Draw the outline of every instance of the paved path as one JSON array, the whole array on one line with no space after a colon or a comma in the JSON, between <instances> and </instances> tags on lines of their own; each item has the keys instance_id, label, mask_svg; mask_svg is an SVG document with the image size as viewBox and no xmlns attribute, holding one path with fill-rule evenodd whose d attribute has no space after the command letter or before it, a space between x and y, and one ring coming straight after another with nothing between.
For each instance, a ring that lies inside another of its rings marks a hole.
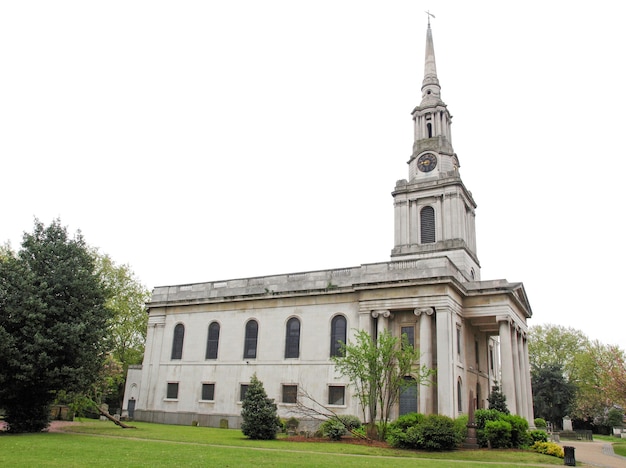
<instances>
[{"instance_id":1,"label":"paved path","mask_svg":"<svg viewBox=\"0 0 626 468\"><path fill-rule=\"evenodd\" d=\"M614 454L611 444L601 441L588 442L574 441L565 441L561 440L560 445L575 447L575 458L578 465L581 462L592 466L606 468L626 468L626 457L622 457Z\"/></svg>"}]
</instances>

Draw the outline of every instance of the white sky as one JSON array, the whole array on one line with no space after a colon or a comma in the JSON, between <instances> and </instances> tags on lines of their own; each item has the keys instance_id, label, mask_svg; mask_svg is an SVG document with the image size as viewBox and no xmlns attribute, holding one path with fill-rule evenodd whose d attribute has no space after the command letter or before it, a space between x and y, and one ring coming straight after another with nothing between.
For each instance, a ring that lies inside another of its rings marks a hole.
<instances>
[{"instance_id":1,"label":"white sky","mask_svg":"<svg viewBox=\"0 0 626 468\"><path fill-rule=\"evenodd\" d=\"M366 1L362 0L82 1L7 1L0 3L0 239L18 249L23 231L32 231L34 216L47 224L56 217L118 263L127 263L147 287L351 266L388 260L393 244L392 190L397 179L407 178L412 142L411 109L420 102L427 8L437 15L432 24L442 97L453 115L453 144L461 163L461 176L477 202L477 238L483 279L523 280L535 314L530 324L557 323L583 330L591 338L625 347L624 263L624 112L626 108L626 3L610 0L590 2L540 1Z\"/></svg>"}]
</instances>

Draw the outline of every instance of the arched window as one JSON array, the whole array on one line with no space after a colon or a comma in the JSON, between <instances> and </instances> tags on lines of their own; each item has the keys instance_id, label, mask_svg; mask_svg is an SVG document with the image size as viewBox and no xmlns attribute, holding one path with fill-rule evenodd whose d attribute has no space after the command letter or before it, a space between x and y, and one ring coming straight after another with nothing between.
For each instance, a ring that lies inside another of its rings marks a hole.
<instances>
[{"instance_id":1,"label":"arched window","mask_svg":"<svg viewBox=\"0 0 626 468\"><path fill-rule=\"evenodd\" d=\"M331 331L330 354L331 357L341 355L341 344L346 342L347 326L347 322L345 317L341 315L337 315L332 319L331 324Z\"/></svg>"},{"instance_id":2,"label":"arched window","mask_svg":"<svg viewBox=\"0 0 626 468\"><path fill-rule=\"evenodd\" d=\"M258 325L258 324L255 320L251 320L246 323L245 331L244 354L244 359L255 359L257 352Z\"/></svg>"},{"instance_id":3,"label":"arched window","mask_svg":"<svg viewBox=\"0 0 626 468\"><path fill-rule=\"evenodd\" d=\"M179 323L175 326L174 330L171 357L172 360L179 360L182 358L182 354L184 337L184 325Z\"/></svg>"},{"instance_id":4,"label":"arched window","mask_svg":"<svg viewBox=\"0 0 626 468\"><path fill-rule=\"evenodd\" d=\"M462 413L463 410L462 387L461 379L459 378L457 382L457 408L459 413Z\"/></svg>"},{"instance_id":5,"label":"arched window","mask_svg":"<svg viewBox=\"0 0 626 468\"><path fill-rule=\"evenodd\" d=\"M209 325L208 332L207 341L206 352L205 359L217 359L219 342L220 326L218 322L213 322Z\"/></svg>"},{"instance_id":6,"label":"arched window","mask_svg":"<svg viewBox=\"0 0 626 468\"><path fill-rule=\"evenodd\" d=\"M435 232L435 216L434 209L430 206L426 206L421 210L420 215L420 226L421 242L422 244L431 243L435 243L436 239Z\"/></svg>"},{"instance_id":7,"label":"arched window","mask_svg":"<svg viewBox=\"0 0 626 468\"><path fill-rule=\"evenodd\" d=\"M299 356L300 327L300 322L297 318L293 317L288 320L286 327L285 352L285 358L298 358Z\"/></svg>"},{"instance_id":8,"label":"arched window","mask_svg":"<svg viewBox=\"0 0 626 468\"><path fill-rule=\"evenodd\" d=\"M417 383L415 379L409 376L405 376L404 379L408 384L401 390L399 398L399 415L402 415L419 411L417 405L418 394L418 390Z\"/></svg>"},{"instance_id":9,"label":"arched window","mask_svg":"<svg viewBox=\"0 0 626 468\"><path fill-rule=\"evenodd\" d=\"M432 138L433 137L432 124L433 123L427 123L427 136L428 138Z\"/></svg>"}]
</instances>

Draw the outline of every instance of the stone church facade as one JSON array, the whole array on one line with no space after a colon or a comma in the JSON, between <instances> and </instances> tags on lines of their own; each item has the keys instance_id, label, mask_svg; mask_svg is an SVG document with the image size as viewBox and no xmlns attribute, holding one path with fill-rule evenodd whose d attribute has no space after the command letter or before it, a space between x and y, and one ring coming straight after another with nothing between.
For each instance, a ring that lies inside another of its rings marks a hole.
<instances>
[{"instance_id":1,"label":"stone church facade","mask_svg":"<svg viewBox=\"0 0 626 468\"><path fill-rule=\"evenodd\" d=\"M165 423L239 427L242 398L253 374L258 376L282 417L296 416L298 392L304 391L339 414L363 415L348 379L337 373L330 357L338 352L340 342L350 341L357 330L366 330L374 337L384 329L396 336L405 335L421 353L421 364L437 370L432 385L418 385L415 381L403 392L393 416L413 411L457 417L470 409L488 407L486 399L493 385L499 381L511 412L527 419L532 425L533 415L527 342L527 320L532 314L523 285L502 280L482 281L476 247L474 199L461 180L458 158L451 145L451 115L441 97L430 24L427 31L422 101L413 111L414 141L407 179L398 180L392 194L394 202L394 245L390 261L347 268L171 286L156 287L148 304L149 322L143 365L129 368L123 412L139 420Z\"/></svg>"}]
</instances>

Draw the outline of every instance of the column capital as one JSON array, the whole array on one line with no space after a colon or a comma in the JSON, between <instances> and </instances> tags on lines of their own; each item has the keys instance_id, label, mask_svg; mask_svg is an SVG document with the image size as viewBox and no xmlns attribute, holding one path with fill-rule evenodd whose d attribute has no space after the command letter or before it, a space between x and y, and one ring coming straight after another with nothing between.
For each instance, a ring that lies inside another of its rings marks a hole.
<instances>
[{"instance_id":1,"label":"column capital","mask_svg":"<svg viewBox=\"0 0 626 468\"><path fill-rule=\"evenodd\" d=\"M371 316L374 318L379 318L377 317L381 316L385 318L393 318L393 316L389 310L374 310L371 312Z\"/></svg>"},{"instance_id":2,"label":"column capital","mask_svg":"<svg viewBox=\"0 0 626 468\"><path fill-rule=\"evenodd\" d=\"M434 308L430 307L428 308L418 308L414 309L414 315L416 315L418 317L423 314L430 316L434 314Z\"/></svg>"},{"instance_id":3,"label":"column capital","mask_svg":"<svg viewBox=\"0 0 626 468\"><path fill-rule=\"evenodd\" d=\"M505 323L511 324L511 318L507 315L498 315L497 317L496 315L496 320L498 323L503 322L507 322Z\"/></svg>"}]
</instances>

